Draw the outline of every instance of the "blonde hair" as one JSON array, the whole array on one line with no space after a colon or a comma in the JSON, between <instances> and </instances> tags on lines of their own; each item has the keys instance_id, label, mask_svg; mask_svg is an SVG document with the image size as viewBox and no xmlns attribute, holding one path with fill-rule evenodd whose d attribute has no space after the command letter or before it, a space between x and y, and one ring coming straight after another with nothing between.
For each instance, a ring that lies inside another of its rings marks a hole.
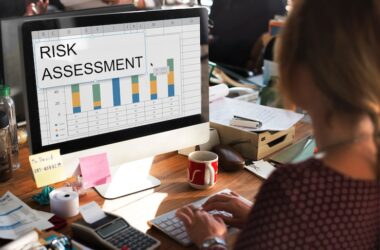
<instances>
[{"instance_id":1,"label":"blonde hair","mask_svg":"<svg viewBox=\"0 0 380 250\"><path fill-rule=\"evenodd\" d=\"M330 101L330 112L344 112L354 117L363 114L368 114L375 127L375 140L377 144L377 174L379 178L380 166L380 143L379 139L380 125L380 0L356 0L352 1L342 0L294 0L291 13L288 18L284 29L277 44L276 59L279 63L280 87L281 92L291 100L295 100L291 93L294 88L292 76L297 66L304 66L309 70L316 85Z\"/></svg>"}]
</instances>

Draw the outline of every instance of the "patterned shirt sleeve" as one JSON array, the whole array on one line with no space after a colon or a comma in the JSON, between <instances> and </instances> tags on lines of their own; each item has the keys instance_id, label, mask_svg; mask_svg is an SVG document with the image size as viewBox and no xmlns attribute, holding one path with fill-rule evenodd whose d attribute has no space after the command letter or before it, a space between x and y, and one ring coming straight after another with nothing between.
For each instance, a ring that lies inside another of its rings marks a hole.
<instances>
[{"instance_id":1,"label":"patterned shirt sleeve","mask_svg":"<svg viewBox=\"0 0 380 250\"><path fill-rule=\"evenodd\" d=\"M345 176L327 167L320 161L313 159L295 166L290 165L279 168L266 180L259 192L246 224L240 234L236 242L235 250L248 249L263 250L270 249L362 249L375 250L379 249L380 222L380 186L378 181L368 181L356 180Z\"/></svg>"},{"instance_id":2,"label":"patterned shirt sleeve","mask_svg":"<svg viewBox=\"0 0 380 250\"><path fill-rule=\"evenodd\" d=\"M262 186L259 193L256 198L255 204L249 216L247 223L238 238L236 244L235 249L274 249L282 245L281 249L295 249L296 245L305 247L304 242L299 242L296 244L295 237L299 237L300 241L306 236L305 233L306 228L299 228L294 226L298 221L302 220L302 211L291 202L291 194L285 190L292 186L292 181L288 178L283 178L282 171L275 171ZM290 244L287 246L282 244Z\"/></svg>"}]
</instances>

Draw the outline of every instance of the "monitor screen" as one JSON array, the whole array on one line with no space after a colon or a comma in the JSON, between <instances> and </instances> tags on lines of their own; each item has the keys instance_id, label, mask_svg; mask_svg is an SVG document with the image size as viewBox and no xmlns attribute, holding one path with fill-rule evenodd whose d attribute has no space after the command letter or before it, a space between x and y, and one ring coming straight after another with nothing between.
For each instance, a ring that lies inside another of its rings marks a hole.
<instances>
[{"instance_id":1,"label":"monitor screen","mask_svg":"<svg viewBox=\"0 0 380 250\"><path fill-rule=\"evenodd\" d=\"M210 60L224 66L231 66L228 68L232 70L243 69L253 70L256 74L256 69L260 69L263 65L259 63L262 52L261 44L265 41L264 37L268 39L269 34L262 36L268 32L270 20L275 18L275 15L286 15L286 0L248 0L244 1L228 0L215 0L211 7L210 19L212 20L213 25L210 31L211 40L210 38ZM238 73L245 71L236 71Z\"/></svg>"},{"instance_id":2,"label":"monitor screen","mask_svg":"<svg viewBox=\"0 0 380 250\"><path fill-rule=\"evenodd\" d=\"M23 24L25 69L26 73L28 110L27 121L31 137L31 151L35 153L58 148L65 154L96 147L164 133L167 139L180 129L208 123L207 58L207 12L200 8L191 9L138 12L97 16L75 17L32 22ZM152 153L158 153L196 144L202 141L193 139L183 130L179 136L172 137L171 147L168 141L162 142L158 150L143 150ZM154 148L153 143L158 143L152 136L151 141L138 143L147 148ZM204 141L209 138L202 125L202 130L192 132L202 135Z\"/></svg>"},{"instance_id":3,"label":"monitor screen","mask_svg":"<svg viewBox=\"0 0 380 250\"><path fill-rule=\"evenodd\" d=\"M98 8L70 11L52 13L41 15L6 18L0 19L0 43L1 47L0 54L0 76L5 82L11 86L11 95L15 102L17 122L25 121L25 112L23 94L23 87L25 84L25 77L23 73L24 62L22 56L22 42L21 27L24 22L56 18L68 16L93 15L97 14L98 15L108 13L116 13L137 10L133 5L119 5L115 6L110 6Z\"/></svg>"}]
</instances>

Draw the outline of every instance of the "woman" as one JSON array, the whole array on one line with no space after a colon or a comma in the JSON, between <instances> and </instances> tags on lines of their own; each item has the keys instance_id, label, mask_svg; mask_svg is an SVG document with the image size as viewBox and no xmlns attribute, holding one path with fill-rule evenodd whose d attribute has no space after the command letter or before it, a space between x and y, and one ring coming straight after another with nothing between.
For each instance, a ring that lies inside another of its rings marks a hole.
<instances>
[{"instance_id":1,"label":"woman","mask_svg":"<svg viewBox=\"0 0 380 250\"><path fill-rule=\"evenodd\" d=\"M212 198L200 209L185 207L177 211L177 215L184 223L192 240L203 249L224 249L223 239L226 235L226 223L242 228L234 249L380 249L380 133L380 0L345 1L341 0L295 0L283 33L279 40L276 52L280 75L280 89L285 96L310 114L319 151L317 156L302 163L278 168L263 185L257 196L252 209L234 194L224 194ZM225 210L232 214L232 218L220 217L213 217L206 212L213 209Z\"/></svg>"}]
</instances>

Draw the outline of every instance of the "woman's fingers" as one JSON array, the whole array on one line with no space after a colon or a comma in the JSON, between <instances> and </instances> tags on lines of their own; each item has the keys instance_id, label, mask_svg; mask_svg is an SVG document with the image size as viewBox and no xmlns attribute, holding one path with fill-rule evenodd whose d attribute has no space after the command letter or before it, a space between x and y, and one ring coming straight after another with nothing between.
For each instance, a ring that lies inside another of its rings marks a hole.
<instances>
[{"instance_id":1,"label":"woman's fingers","mask_svg":"<svg viewBox=\"0 0 380 250\"><path fill-rule=\"evenodd\" d=\"M222 194L218 194L213 196L206 201L202 206L203 207L204 207L212 203L217 202L226 202L230 201L232 196L230 194L224 193L220 193Z\"/></svg>"},{"instance_id":2,"label":"woman's fingers","mask_svg":"<svg viewBox=\"0 0 380 250\"><path fill-rule=\"evenodd\" d=\"M222 201L217 201L209 204L207 204L202 208L206 211L218 210L221 211L232 212L231 209L232 207L230 202Z\"/></svg>"},{"instance_id":3,"label":"woman's fingers","mask_svg":"<svg viewBox=\"0 0 380 250\"><path fill-rule=\"evenodd\" d=\"M186 214L181 212L181 211L178 210L176 213L176 215L184 224L186 228L190 227L192 223L192 221L190 217Z\"/></svg>"},{"instance_id":4,"label":"woman's fingers","mask_svg":"<svg viewBox=\"0 0 380 250\"><path fill-rule=\"evenodd\" d=\"M193 221L193 218L198 211L200 210L199 208L192 205L191 205L180 208L176 211L176 215L182 220L186 227L192 226L191 225Z\"/></svg>"},{"instance_id":5,"label":"woman's fingers","mask_svg":"<svg viewBox=\"0 0 380 250\"><path fill-rule=\"evenodd\" d=\"M224 224L228 224L229 225L235 221L237 219L232 218L234 217L224 215L222 214L217 214L213 216L215 217L214 218L218 219L218 221L223 221Z\"/></svg>"}]
</instances>

